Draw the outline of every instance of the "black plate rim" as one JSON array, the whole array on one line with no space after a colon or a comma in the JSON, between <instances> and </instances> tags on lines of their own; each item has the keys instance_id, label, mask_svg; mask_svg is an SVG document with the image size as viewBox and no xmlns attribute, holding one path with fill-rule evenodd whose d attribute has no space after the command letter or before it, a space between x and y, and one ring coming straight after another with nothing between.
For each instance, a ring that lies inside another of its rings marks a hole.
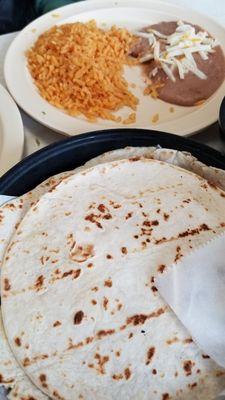
<instances>
[{"instance_id":1,"label":"black plate rim","mask_svg":"<svg viewBox=\"0 0 225 400\"><path fill-rule=\"evenodd\" d=\"M74 136L52 144L45 147L28 156L13 167L0 178L0 194L13 195L12 190L13 184L16 188L16 181L20 178L27 175L35 168L56 156L61 156L70 151L70 147L76 148L89 146L89 151L91 145L98 143L99 147L108 141L114 142L118 144L121 143L121 146L112 147L111 150L128 146L152 146L161 145L162 147L180 150L189 152L207 165L210 165L219 168L225 169L225 158L220 152L205 145L177 135L152 130L128 128L117 128L90 132ZM148 144L140 144L142 141L149 142ZM166 142L170 145L163 146ZM105 151L99 151L100 154Z\"/></svg>"},{"instance_id":2,"label":"black plate rim","mask_svg":"<svg viewBox=\"0 0 225 400\"><path fill-rule=\"evenodd\" d=\"M224 136L225 134L225 97L224 97L220 107L219 116L219 125L222 132Z\"/></svg>"}]
</instances>

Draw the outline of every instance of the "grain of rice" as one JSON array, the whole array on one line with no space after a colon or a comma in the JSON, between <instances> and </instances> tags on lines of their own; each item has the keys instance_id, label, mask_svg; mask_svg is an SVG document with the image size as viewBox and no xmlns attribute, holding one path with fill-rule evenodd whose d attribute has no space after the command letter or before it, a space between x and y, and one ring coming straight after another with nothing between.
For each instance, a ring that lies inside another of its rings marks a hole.
<instances>
[{"instance_id":1,"label":"grain of rice","mask_svg":"<svg viewBox=\"0 0 225 400\"><path fill-rule=\"evenodd\" d=\"M129 91L128 84L123 76L123 68L126 64L131 65L135 63L128 56L129 47L133 40L133 36L125 29L121 29L114 27L106 31L97 27L95 21L90 21L86 23L74 23L55 26L41 35L30 49L26 53L29 70L40 93L48 102L74 116L85 115L88 120L95 121L98 117L114 121L120 122L121 118L112 114L126 105L135 111L139 100Z\"/></svg>"},{"instance_id":2,"label":"grain of rice","mask_svg":"<svg viewBox=\"0 0 225 400\"><path fill-rule=\"evenodd\" d=\"M152 120L151 118L152 123L157 123L159 120L159 114L157 113L153 115Z\"/></svg>"},{"instance_id":3,"label":"grain of rice","mask_svg":"<svg viewBox=\"0 0 225 400\"><path fill-rule=\"evenodd\" d=\"M136 122L136 113L131 113L124 121L123 119L123 124L128 125L126 124L130 124Z\"/></svg>"}]
</instances>

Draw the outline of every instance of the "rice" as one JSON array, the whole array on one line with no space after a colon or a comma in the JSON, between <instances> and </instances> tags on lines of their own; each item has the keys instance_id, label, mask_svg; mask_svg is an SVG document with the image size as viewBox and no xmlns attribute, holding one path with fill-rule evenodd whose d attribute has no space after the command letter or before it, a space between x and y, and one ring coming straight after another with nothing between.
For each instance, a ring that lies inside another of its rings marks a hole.
<instances>
[{"instance_id":1,"label":"rice","mask_svg":"<svg viewBox=\"0 0 225 400\"><path fill-rule=\"evenodd\" d=\"M105 31L97 27L95 21L90 21L86 23L74 23L55 26L41 35L37 40L32 48L26 52L29 70L40 93L48 102L73 116L84 115L91 121L95 121L98 117L119 122L122 118L112 114L125 106L135 110L139 100L129 91L128 84L123 75L124 65L133 63L128 56L129 49L134 37L125 29L119 29L114 26L110 29Z\"/></svg>"}]
</instances>

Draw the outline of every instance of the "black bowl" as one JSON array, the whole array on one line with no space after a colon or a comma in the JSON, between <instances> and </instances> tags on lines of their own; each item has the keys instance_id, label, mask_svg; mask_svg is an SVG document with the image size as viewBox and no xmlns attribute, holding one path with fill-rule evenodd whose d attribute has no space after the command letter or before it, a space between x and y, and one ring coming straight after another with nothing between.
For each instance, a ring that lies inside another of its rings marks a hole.
<instances>
[{"instance_id":1,"label":"black bowl","mask_svg":"<svg viewBox=\"0 0 225 400\"><path fill-rule=\"evenodd\" d=\"M154 146L158 145L162 147L180 150L189 152L205 164L219 168L225 169L225 157L215 150L206 146L182 137L166 133L139 129L114 129L104 131L92 132L76 136L46 147L32 154L16 165L0 178L0 194L16 196L22 195L49 177L60 172L72 169L83 164L90 159L104 152L128 146Z\"/></svg>"},{"instance_id":2,"label":"black bowl","mask_svg":"<svg viewBox=\"0 0 225 400\"><path fill-rule=\"evenodd\" d=\"M223 136L223 139L225 139L225 96L222 102L220 107L219 118L219 123L221 135Z\"/></svg>"}]
</instances>

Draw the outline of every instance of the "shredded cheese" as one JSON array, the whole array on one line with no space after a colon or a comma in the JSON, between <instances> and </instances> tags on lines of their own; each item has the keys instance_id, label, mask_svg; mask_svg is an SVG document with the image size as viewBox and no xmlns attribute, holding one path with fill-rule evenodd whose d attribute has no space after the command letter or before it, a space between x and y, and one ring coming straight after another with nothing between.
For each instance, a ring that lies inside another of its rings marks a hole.
<instances>
[{"instance_id":1,"label":"shredded cheese","mask_svg":"<svg viewBox=\"0 0 225 400\"><path fill-rule=\"evenodd\" d=\"M198 67L194 59L193 54L198 52L203 60L208 60L208 54L214 52L214 47L218 45L218 41L209 36L208 32L202 31L196 32L196 28L182 21L178 21L176 31L170 35L165 35L153 29L149 28L144 32L137 32L136 34L140 37L149 39L150 49L147 54L142 56L139 61L143 63L152 59L158 62L165 73L174 83L176 80L173 73L176 68L179 74L180 79L184 79L187 73L191 72L201 79L206 79L207 77ZM164 47L159 45L164 42Z\"/></svg>"}]
</instances>

